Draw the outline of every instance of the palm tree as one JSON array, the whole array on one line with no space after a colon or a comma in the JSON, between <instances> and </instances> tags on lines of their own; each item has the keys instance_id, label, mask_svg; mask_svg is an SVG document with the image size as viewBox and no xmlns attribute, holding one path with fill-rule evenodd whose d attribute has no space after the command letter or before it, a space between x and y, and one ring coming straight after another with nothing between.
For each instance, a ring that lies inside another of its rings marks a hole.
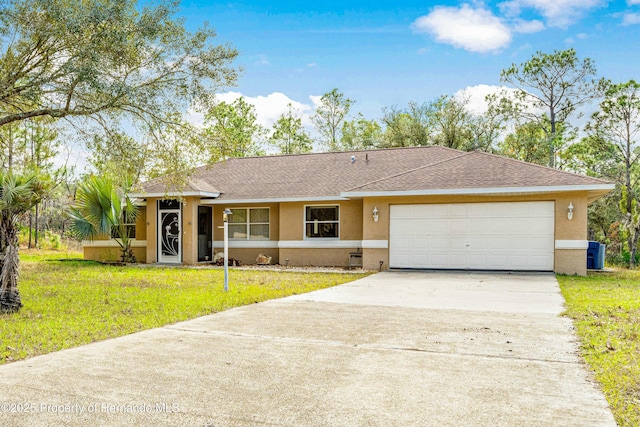
<instances>
[{"instance_id":1,"label":"palm tree","mask_svg":"<svg viewBox=\"0 0 640 427\"><path fill-rule=\"evenodd\" d=\"M39 202L47 191L49 186L47 182L36 175L15 175L9 172L0 172L0 312L18 312L22 306L21 300L17 285L19 272L19 264L18 219Z\"/></svg>"},{"instance_id":2,"label":"palm tree","mask_svg":"<svg viewBox=\"0 0 640 427\"><path fill-rule=\"evenodd\" d=\"M117 189L113 182L107 179L93 176L78 185L75 203L70 209L69 214L73 222L71 227L73 232L81 239L90 240L110 235L119 245L121 249L121 261L126 262L136 262L135 257L131 248L132 239L129 235L126 225L137 218L139 210L127 195Z\"/></svg>"}]
</instances>

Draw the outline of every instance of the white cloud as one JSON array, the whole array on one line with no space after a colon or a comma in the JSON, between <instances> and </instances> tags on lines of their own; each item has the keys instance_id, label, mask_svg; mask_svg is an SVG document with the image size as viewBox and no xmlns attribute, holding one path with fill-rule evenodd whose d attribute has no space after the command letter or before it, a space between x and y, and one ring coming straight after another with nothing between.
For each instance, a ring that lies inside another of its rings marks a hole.
<instances>
[{"instance_id":1,"label":"white cloud","mask_svg":"<svg viewBox=\"0 0 640 427\"><path fill-rule=\"evenodd\" d=\"M460 8L454 7L437 6L430 13L415 20L411 26L415 33L430 33L435 37L436 41L474 52L488 52L498 50L508 45L511 40L511 34L509 30L500 19L484 8L473 8L467 4L463 4Z\"/></svg>"},{"instance_id":2,"label":"white cloud","mask_svg":"<svg viewBox=\"0 0 640 427\"><path fill-rule=\"evenodd\" d=\"M486 100L486 96L495 94L499 98L505 97L514 101L518 98L516 96L518 90L510 87L480 84L475 86L469 86L455 93L452 97L459 101L466 100L466 109L469 113L480 116L488 111L488 104ZM506 126L500 131L501 137L506 137L509 133L513 132L516 125L515 122L502 123ZM527 112L538 116L543 113L542 109L535 107L532 103L528 103Z\"/></svg>"},{"instance_id":3,"label":"white cloud","mask_svg":"<svg viewBox=\"0 0 640 427\"><path fill-rule=\"evenodd\" d=\"M189 108L185 115L184 114L184 119L189 123L198 127L202 127L203 126L204 118L204 113L193 108Z\"/></svg>"},{"instance_id":4,"label":"white cloud","mask_svg":"<svg viewBox=\"0 0 640 427\"><path fill-rule=\"evenodd\" d=\"M541 31L545 29L545 26L543 22L539 20L533 20L529 21L518 19L516 19L513 25L513 30L518 33L533 33Z\"/></svg>"},{"instance_id":5,"label":"white cloud","mask_svg":"<svg viewBox=\"0 0 640 427\"><path fill-rule=\"evenodd\" d=\"M570 45L574 44L576 39L581 40L585 40L589 38L589 34L585 33L579 33L575 35L575 39L574 37L569 37L564 40L565 44Z\"/></svg>"},{"instance_id":6,"label":"white cloud","mask_svg":"<svg viewBox=\"0 0 640 427\"><path fill-rule=\"evenodd\" d=\"M304 126L310 128L312 125L310 118L319 102L321 97L310 96L312 103L311 105L298 102L279 92L274 92L266 96L258 96L254 97L246 96L239 92L228 92L216 95L216 101L230 103L243 96L245 101L255 107L256 114L258 123L269 130L281 115L288 112L288 105L290 102L294 109L301 118ZM204 122L204 113L191 108L186 115L186 120L191 123L197 126L202 126Z\"/></svg>"},{"instance_id":7,"label":"white cloud","mask_svg":"<svg viewBox=\"0 0 640 427\"><path fill-rule=\"evenodd\" d=\"M270 65L270 63L266 55L264 54L259 54L256 56L252 57L254 60L254 64L257 65Z\"/></svg>"},{"instance_id":8,"label":"white cloud","mask_svg":"<svg viewBox=\"0 0 640 427\"><path fill-rule=\"evenodd\" d=\"M500 9L506 14L512 16L517 16L521 14L523 9L533 9L542 15L546 19L548 26L559 27L566 27L580 17L585 12L601 5L604 0L510 0L499 4ZM639 2L640 0L629 0Z\"/></svg>"},{"instance_id":9,"label":"white cloud","mask_svg":"<svg viewBox=\"0 0 640 427\"><path fill-rule=\"evenodd\" d=\"M640 13L625 13L623 16L623 25L627 26L629 25L633 25L640 24ZM640 3L640 0L638 0L638 3Z\"/></svg>"},{"instance_id":10,"label":"white cloud","mask_svg":"<svg viewBox=\"0 0 640 427\"><path fill-rule=\"evenodd\" d=\"M640 0L627 0L627 4L630 6L635 5L640 5Z\"/></svg>"},{"instance_id":11,"label":"white cloud","mask_svg":"<svg viewBox=\"0 0 640 427\"><path fill-rule=\"evenodd\" d=\"M469 86L456 92L453 97L458 100L467 100L467 111L474 114L479 115L484 114L488 109L488 104L485 98L489 95L497 94L501 97L505 96L514 100L516 99L516 94L518 90L510 87L481 84L474 86ZM531 105L530 110L531 112L535 112L538 110Z\"/></svg>"},{"instance_id":12,"label":"white cloud","mask_svg":"<svg viewBox=\"0 0 640 427\"><path fill-rule=\"evenodd\" d=\"M274 92L266 96L257 96L255 97L245 96L239 92L229 92L216 95L216 98L220 101L230 103L236 99L243 96L246 102L253 105L255 107L258 123L267 128L271 128L281 115L288 112L289 102L302 118L302 121L305 126L311 123L310 118L315 109L312 105L305 104L294 100L282 93L278 92Z\"/></svg>"},{"instance_id":13,"label":"white cloud","mask_svg":"<svg viewBox=\"0 0 640 427\"><path fill-rule=\"evenodd\" d=\"M487 95L500 93L505 90L513 90L504 86L497 86L482 84L474 86L469 86L456 92L453 96L455 99L460 100L467 99L467 110L472 113L479 115L484 113L487 111L488 107L486 100Z\"/></svg>"},{"instance_id":14,"label":"white cloud","mask_svg":"<svg viewBox=\"0 0 640 427\"><path fill-rule=\"evenodd\" d=\"M318 107L322 105L322 96L320 95L317 96L311 95L309 97L310 101L311 100L313 107L314 110Z\"/></svg>"}]
</instances>

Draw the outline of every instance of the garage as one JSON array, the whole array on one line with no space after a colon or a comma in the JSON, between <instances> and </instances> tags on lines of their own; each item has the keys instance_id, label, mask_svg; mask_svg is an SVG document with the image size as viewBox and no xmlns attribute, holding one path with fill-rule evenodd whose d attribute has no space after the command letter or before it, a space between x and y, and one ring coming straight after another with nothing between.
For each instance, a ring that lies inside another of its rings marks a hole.
<instances>
[{"instance_id":1,"label":"garage","mask_svg":"<svg viewBox=\"0 0 640 427\"><path fill-rule=\"evenodd\" d=\"M390 213L389 267L393 268L506 270L539 271L554 271L554 202L497 202L488 203L391 205Z\"/></svg>"}]
</instances>

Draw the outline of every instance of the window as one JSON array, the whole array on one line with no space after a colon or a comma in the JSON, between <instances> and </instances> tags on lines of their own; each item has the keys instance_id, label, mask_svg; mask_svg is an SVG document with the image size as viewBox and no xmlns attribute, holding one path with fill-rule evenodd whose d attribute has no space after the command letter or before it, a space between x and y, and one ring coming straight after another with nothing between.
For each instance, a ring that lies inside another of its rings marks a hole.
<instances>
[{"instance_id":1,"label":"window","mask_svg":"<svg viewBox=\"0 0 640 427\"><path fill-rule=\"evenodd\" d=\"M269 228L270 213L269 208L251 208L245 209L242 208L238 209L231 209L232 214L229 217L229 238L239 240L269 240L270 236L269 232Z\"/></svg>"},{"instance_id":2,"label":"window","mask_svg":"<svg viewBox=\"0 0 640 427\"><path fill-rule=\"evenodd\" d=\"M306 238L339 238L339 206L307 206L305 209L305 234Z\"/></svg>"},{"instance_id":3,"label":"window","mask_svg":"<svg viewBox=\"0 0 640 427\"><path fill-rule=\"evenodd\" d=\"M124 226L124 231L127 237L133 239L136 237L136 220L135 216L123 213L123 223L119 225ZM119 226L113 226L111 229L111 239L120 238L120 233Z\"/></svg>"},{"instance_id":4,"label":"window","mask_svg":"<svg viewBox=\"0 0 640 427\"><path fill-rule=\"evenodd\" d=\"M180 209L181 205L179 200L171 199L162 199L164 200L159 200L159 208L160 210L173 209Z\"/></svg>"}]
</instances>

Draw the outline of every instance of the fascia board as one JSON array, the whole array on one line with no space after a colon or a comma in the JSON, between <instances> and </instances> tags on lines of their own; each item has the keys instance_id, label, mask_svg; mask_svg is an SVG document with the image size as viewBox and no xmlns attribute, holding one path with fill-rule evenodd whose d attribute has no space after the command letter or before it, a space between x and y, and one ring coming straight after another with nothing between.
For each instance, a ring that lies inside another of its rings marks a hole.
<instances>
[{"instance_id":1,"label":"fascia board","mask_svg":"<svg viewBox=\"0 0 640 427\"><path fill-rule=\"evenodd\" d=\"M398 196L420 196L443 195L485 195L508 194L518 195L521 194L534 194L564 192L587 191L609 191L615 188L615 184L596 184L592 185L543 186L521 187L504 187L482 188L456 189L439 189L417 190L383 191L353 191L341 192L340 196L349 198L356 197L375 197Z\"/></svg>"},{"instance_id":2,"label":"fascia board","mask_svg":"<svg viewBox=\"0 0 640 427\"><path fill-rule=\"evenodd\" d=\"M211 197L216 198L220 196L220 193L207 192L201 191L192 191L188 192L169 192L141 193L133 193L129 194L129 197L136 198L144 198L142 199L151 198L156 198L179 197Z\"/></svg>"}]
</instances>

